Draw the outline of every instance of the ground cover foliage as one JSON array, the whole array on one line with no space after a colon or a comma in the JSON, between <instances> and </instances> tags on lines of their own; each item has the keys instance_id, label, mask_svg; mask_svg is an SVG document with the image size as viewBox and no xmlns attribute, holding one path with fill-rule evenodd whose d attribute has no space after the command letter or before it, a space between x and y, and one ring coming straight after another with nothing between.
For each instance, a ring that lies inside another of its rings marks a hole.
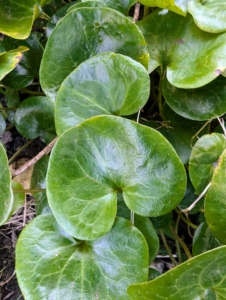
<instances>
[{"instance_id":1,"label":"ground cover foliage","mask_svg":"<svg viewBox=\"0 0 226 300\"><path fill-rule=\"evenodd\" d=\"M226 132L224 124L224 116L226 112L226 30L224 1L218 0L197 1L180 1L142 0L141 5L133 0L71 1L54 0L12 1L0 0L0 31L3 35L0 44L0 91L5 97L5 101L0 107L0 136L14 126L18 132L29 141L38 137L46 144L46 148L21 168L11 171L9 165L19 153L8 160L4 144L0 143L0 225L5 224L14 212L23 206L25 193L32 193L36 202L36 217L23 229L16 246L16 275L25 300L60 299L106 300L182 299L186 300L205 299L226 299L226 234L225 230L226 220ZM163 274L149 267L159 253L167 254L175 267ZM16 182L17 176L34 164L29 190Z\"/></svg>"}]
</instances>

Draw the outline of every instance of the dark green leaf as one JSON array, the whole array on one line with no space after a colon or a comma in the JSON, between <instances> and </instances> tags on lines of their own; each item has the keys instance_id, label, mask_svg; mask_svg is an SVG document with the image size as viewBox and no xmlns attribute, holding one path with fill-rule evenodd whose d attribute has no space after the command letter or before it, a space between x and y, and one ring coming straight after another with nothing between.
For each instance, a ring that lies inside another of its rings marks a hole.
<instances>
[{"instance_id":1,"label":"dark green leaf","mask_svg":"<svg viewBox=\"0 0 226 300\"><path fill-rule=\"evenodd\" d=\"M123 115L130 115L140 110L145 104L148 99L150 91L150 80L146 69L139 63L128 57L119 54L109 53L102 53L85 61L66 78L61 85L57 97L55 112L55 119L57 134L60 135L66 130L93 116L104 114Z\"/></svg>"},{"instance_id":2,"label":"dark green leaf","mask_svg":"<svg viewBox=\"0 0 226 300\"><path fill-rule=\"evenodd\" d=\"M149 281L154 279L160 276L161 274L158 270L151 268L149 268Z\"/></svg>"},{"instance_id":3,"label":"dark green leaf","mask_svg":"<svg viewBox=\"0 0 226 300\"><path fill-rule=\"evenodd\" d=\"M222 243L226 244L226 213L225 215L226 207L226 192L225 188L226 176L226 151L225 149L220 157L214 170L213 176L211 181L211 185L206 195L205 200L205 214L207 223L210 229L213 233L215 237L221 241Z\"/></svg>"},{"instance_id":4,"label":"dark green leaf","mask_svg":"<svg viewBox=\"0 0 226 300\"><path fill-rule=\"evenodd\" d=\"M190 159L189 164L189 172L191 181L197 192L199 194L205 189L211 180L214 172L214 170L218 163L218 159L226 147L226 141L223 135L218 133L214 133L210 135L205 135L200 138L194 146L192 150Z\"/></svg>"},{"instance_id":5,"label":"dark green leaf","mask_svg":"<svg viewBox=\"0 0 226 300\"><path fill-rule=\"evenodd\" d=\"M118 12L109 8L80 8L71 12L62 19L58 24L52 33L48 41L44 53L40 73L41 85L46 94L54 102L58 90L64 79L83 61L99 53L109 51L115 52L129 56L140 62L146 67L148 63L148 54L146 50L146 43L142 34L139 30L136 25L132 23L129 19Z\"/></svg>"},{"instance_id":6,"label":"dark green leaf","mask_svg":"<svg viewBox=\"0 0 226 300\"><path fill-rule=\"evenodd\" d=\"M51 142L55 135L54 114L54 106L52 102L48 98L40 96L35 96L26 99L20 104L16 112L15 117L15 125L20 134L24 136L28 139L33 139L39 136L47 143Z\"/></svg>"},{"instance_id":7,"label":"dark green leaf","mask_svg":"<svg viewBox=\"0 0 226 300\"><path fill-rule=\"evenodd\" d=\"M197 300L201 299L210 300L221 300L225 299L226 295L225 283L226 271L225 263L226 257L226 245L197 256L185 262L152 281L145 283L132 285L127 289L131 300L172 300Z\"/></svg>"},{"instance_id":8,"label":"dark green leaf","mask_svg":"<svg viewBox=\"0 0 226 300\"><path fill-rule=\"evenodd\" d=\"M87 0L85 1L81 1L83 2L76 3L67 10L67 13L71 12L73 10L78 9L76 8L87 7L107 7L107 6L103 1L91 0Z\"/></svg>"},{"instance_id":9,"label":"dark green leaf","mask_svg":"<svg viewBox=\"0 0 226 300\"><path fill-rule=\"evenodd\" d=\"M203 1L197 0L191 0L190 2L189 0L188 10L191 15L192 13L192 15L197 26L201 29L205 31L216 33L226 31L226 25L225 21L226 13L225 14L226 8L226 4L224 0L207 0Z\"/></svg>"},{"instance_id":10,"label":"dark green leaf","mask_svg":"<svg viewBox=\"0 0 226 300\"><path fill-rule=\"evenodd\" d=\"M136 3L136 0L103 0L101 1L107 5L107 6L120 12L126 15L128 14L130 7Z\"/></svg>"},{"instance_id":11,"label":"dark green leaf","mask_svg":"<svg viewBox=\"0 0 226 300\"><path fill-rule=\"evenodd\" d=\"M112 229L108 234L101 238L91 242L77 242L71 238L67 238L62 232L55 221L52 215L43 215L36 218L29 224L26 227L21 234L16 247L16 272L20 287L26 299L58 299L77 300L110 299L129 300L126 290L129 284L146 280L148 276L148 250L146 242L142 234L128 221L121 218L117 218Z\"/></svg>"},{"instance_id":12,"label":"dark green leaf","mask_svg":"<svg viewBox=\"0 0 226 300\"><path fill-rule=\"evenodd\" d=\"M186 18L165 10L156 10L146 18L137 24L143 33L148 45L148 51L150 55L149 68L149 73L159 66L166 68L166 74L169 82L179 88L197 88L206 85L220 75L222 71L226 68L226 33L216 34L208 33L200 30L195 24L191 15L189 13Z\"/></svg>"},{"instance_id":13,"label":"dark green leaf","mask_svg":"<svg viewBox=\"0 0 226 300\"><path fill-rule=\"evenodd\" d=\"M43 52L43 48L39 42L40 34L38 33L32 33L29 38L23 41L16 40L9 37L5 37L3 41L4 47L9 50L15 47L24 46L30 49L26 52L25 52L22 59L13 71L12 71L2 80L3 84L13 89L21 89L29 85L34 79L39 77L39 69L42 57Z\"/></svg>"},{"instance_id":14,"label":"dark green leaf","mask_svg":"<svg viewBox=\"0 0 226 300\"><path fill-rule=\"evenodd\" d=\"M31 189L45 189L46 187L46 176L49 160L49 156L45 155L34 165L30 186ZM33 193L35 200L36 216L41 214L48 213L51 211L49 206L48 204L47 197L45 192L36 192L38 193Z\"/></svg>"},{"instance_id":15,"label":"dark green leaf","mask_svg":"<svg viewBox=\"0 0 226 300\"><path fill-rule=\"evenodd\" d=\"M12 211L13 205L13 194L11 186L11 176L10 171L8 165L8 161L5 150L2 144L0 142L0 164L1 168L0 175L0 225L4 224L6 222L10 215Z\"/></svg>"},{"instance_id":16,"label":"dark green leaf","mask_svg":"<svg viewBox=\"0 0 226 300\"><path fill-rule=\"evenodd\" d=\"M17 193L14 192L14 196L13 205L11 213L13 213L22 207L23 207L23 206L25 202L26 196L25 192ZM13 181L12 182L12 189L14 190L18 190L16 191L20 190L23 191L23 187L20 183Z\"/></svg>"},{"instance_id":17,"label":"dark green leaf","mask_svg":"<svg viewBox=\"0 0 226 300\"><path fill-rule=\"evenodd\" d=\"M154 227L157 229L161 229L166 227L171 223L172 219L172 212L169 213L162 216L156 217L152 217L150 218Z\"/></svg>"},{"instance_id":18,"label":"dark green leaf","mask_svg":"<svg viewBox=\"0 0 226 300\"><path fill-rule=\"evenodd\" d=\"M200 224L198 228L196 230L194 235L192 248L192 252L194 256L198 255L207 251L218 247L222 245L214 236L210 229L209 228L206 222Z\"/></svg>"},{"instance_id":19,"label":"dark green leaf","mask_svg":"<svg viewBox=\"0 0 226 300\"><path fill-rule=\"evenodd\" d=\"M226 78L220 76L210 83L200 88L194 89L180 89L170 84L166 78L163 83L163 92L165 99L170 107L178 114L186 118L200 121L213 119L221 116L226 113Z\"/></svg>"},{"instance_id":20,"label":"dark green leaf","mask_svg":"<svg viewBox=\"0 0 226 300\"><path fill-rule=\"evenodd\" d=\"M59 224L69 233L79 239L94 239L108 232L112 226L116 213L117 192L122 192L126 205L132 210L138 214L146 216L156 216L168 213L179 203L183 196L186 184L186 174L183 166L172 147L161 134L152 129L122 118L113 116L98 116L90 119L68 130L59 138L52 151L47 177L47 195L50 206Z\"/></svg>"}]
</instances>

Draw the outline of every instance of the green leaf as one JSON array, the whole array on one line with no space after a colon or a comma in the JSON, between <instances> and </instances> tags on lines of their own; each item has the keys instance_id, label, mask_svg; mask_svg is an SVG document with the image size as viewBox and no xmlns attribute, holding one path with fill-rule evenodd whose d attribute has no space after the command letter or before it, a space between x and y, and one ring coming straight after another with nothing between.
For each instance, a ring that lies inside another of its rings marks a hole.
<instances>
[{"instance_id":1,"label":"green leaf","mask_svg":"<svg viewBox=\"0 0 226 300\"><path fill-rule=\"evenodd\" d=\"M8 161L5 150L2 144L0 142L0 164L1 168L0 175L0 225L4 224L6 222L10 215L12 210L13 204L13 195L11 185L11 176L10 171L8 165Z\"/></svg>"},{"instance_id":2,"label":"green leaf","mask_svg":"<svg viewBox=\"0 0 226 300\"><path fill-rule=\"evenodd\" d=\"M26 197L26 193L25 192L19 193L13 192L14 194L13 206L12 209L11 214L13 213L22 207L23 207L23 206L25 202ZM15 190L21 190L21 191L23 190L23 186L19 183L14 181L12 181L12 189Z\"/></svg>"},{"instance_id":3,"label":"green leaf","mask_svg":"<svg viewBox=\"0 0 226 300\"><path fill-rule=\"evenodd\" d=\"M30 186L31 189L45 189L46 187L46 177L49 160L49 156L45 155L40 160L35 163L32 174ZM51 211L49 206L48 204L47 197L45 192L34 192L36 193L32 193L32 194L35 199L35 206L36 216L43 214L48 213Z\"/></svg>"},{"instance_id":4,"label":"green leaf","mask_svg":"<svg viewBox=\"0 0 226 300\"><path fill-rule=\"evenodd\" d=\"M206 222L205 222L201 224L200 224L198 228L196 229L193 240L192 251L193 255L195 256L210 250L218 247L222 245L214 236L210 229L209 228Z\"/></svg>"},{"instance_id":5,"label":"green leaf","mask_svg":"<svg viewBox=\"0 0 226 300\"><path fill-rule=\"evenodd\" d=\"M13 39L9 37L5 37L2 43L7 50L9 50L16 47L23 46L29 49L29 51L25 52L20 62L13 71L10 72L2 81L4 85L13 89L21 89L29 85L34 79L39 77L39 69L43 53L43 48L39 41L40 37L41 37L40 33L32 33L26 40L22 41Z\"/></svg>"},{"instance_id":6,"label":"green leaf","mask_svg":"<svg viewBox=\"0 0 226 300\"><path fill-rule=\"evenodd\" d=\"M58 10L57 10L55 14L53 14L49 20L46 25L46 29L45 34L46 32L46 36L48 39L53 30L56 26L59 21L66 15L70 7L74 7L74 5L78 3L74 2L72 2L66 5L65 5Z\"/></svg>"},{"instance_id":7,"label":"green leaf","mask_svg":"<svg viewBox=\"0 0 226 300\"><path fill-rule=\"evenodd\" d=\"M136 0L103 0L101 1L107 5L107 6L120 12L128 16L129 10L136 2Z\"/></svg>"},{"instance_id":8,"label":"green leaf","mask_svg":"<svg viewBox=\"0 0 226 300\"><path fill-rule=\"evenodd\" d=\"M166 68L166 74L169 82L179 88L197 88L206 85L220 75L226 68L226 33L214 34L201 31L195 24L191 15L189 13L186 18L165 10L156 10L137 24L143 33L148 45L148 51L150 55L149 68L149 73L159 66Z\"/></svg>"},{"instance_id":9,"label":"green leaf","mask_svg":"<svg viewBox=\"0 0 226 300\"><path fill-rule=\"evenodd\" d=\"M214 133L210 135L205 135L200 138L194 146L192 150L191 155L189 162L189 172L191 181L197 192L199 194L205 189L211 180L216 166L218 164L218 160L220 156L226 147L226 141L223 135L218 133Z\"/></svg>"},{"instance_id":10,"label":"green leaf","mask_svg":"<svg viewBox=\"0 0 226 300\"><path fill-rule=\"evenodd\" d=\"M185 165L189 160L189 158L191 153L193 141L195 141L198 139L195 136L203 126L205 124L202 122L198 122L189 120L184 118L180 116L170 109L168 105L164 105L163 110L164 117L166 122L168 122L168 126L162 126L159 130L175 149L177 153L181 159L181 160ZM208 125L199 133L199 136L205 133L208 133Z\"/></svg>"},{"instance_id":11,"label":"green leaf","mask_svg":"<svg viewBox=\"0 0 226 300\"><path fill-rule=\"evenodd\" d=\"M136 25L132 23L129 19L118 12L109 8L80 8L71 12L62 19L58 24L52 33L47 43L44 53L40 71L40 77L42 88L46 94L54 102L58 90L64 79L83 61L99 53L110 51L129 56L140 62L146 67L148 63L148 54L146 50L146 43L142 34L139 30Z\"/></svg>"},{"instance_id":12,"label":"green leaf","mask_svg":"<svg viewBox=\"0 0 226 300\"><path fill-rule=\"evenodd\" d=\"M4 116L3 117L2 113L0 113L0 136L3 134L6 128L6 122Z\"/></svg>"},{"instance_id":13,"label":"green leaf","mask_svg":"<svg viewBox=\"0 0 226 300\"><path fill-rule=\"evenodd\" d=\"M60 136L52 151L47 176L47 195L50 206L59 224L69 233L79 239L94 239L107 233L111 228L115 218L116 212L117 193L122 192L126 205L136 213L145 216L156 216L165 214L172 210L181 200L185 191L186 177L184 167L172 147L161 134L152 129L122 118L113 116L98 116L90 119L68 130Z\"/></svg>"},{"instance_id":14,"label":"green leaf","mask_svg":"<svg viewBox=\"0 0 226 300\"><path fill-rule=\"evenodd\" d=\"M36 218L30 223L26 227L20 235L16 248L16 271L19 284L23 294L26 299L57 299L78 300L109 299L129 300L125 290L129 284L146 280L148 276L148 251L146 242L142 234L128 221L121 218L117 218L111 231L103 237L91 242L77 242L72 238L66 236L56 223L52 215L43 215Z\"/></svg>"},{"instance_id":15,"label":"green leaf","mask_svg":"<svg viewBox=\"0 0 226 300\"><path fill-rule=\"evenodd\" d=\"M148 245L149 251L149 262L152 262L155 258L158 253L159 247L159 239L155 229L154 228L149 218L141 216L134 214L134 224L140 231L144 236ZM130 220L131 216L131 212L126 205L123 198L122 194L118 194L117 197L117 216L125 218L129 220Z\"/></svg>"},{"instance_id":16,"label":"green leaf","mask_svg":"<svg viewBox=\"0 0 226 300\"><path fill-rule=\"evenodd\" d=\"M187 12L187 5L188 7L189 0L167 0L169 1L161 0L142 0L139 2L143 4L146 6L158 7L167 9L172 11L183 16L186 16Z\"/></svg>"},{"instance_id":17,"label":"green leaf","mask_svg":"<svg viewBox=\"0 0 226 300\"><path fill-rule=\"evenodd\" d=\"M168 105L178 114L186 118L199 121L210 120L221 116L226 113L226 78L220 76L210 83L200 88L194 89L181 89L177 88L169 83L165 77L163 84L163 91L164 97Z\"/></svg>"},{"instance_id":18,"label":"green leaf","mask_svg":"<svg viewBox=\"0 0 226 300\"><path fill-rule=\"evenodd\" d=\"M207 0L203 1L197 0L190 0L188 6L188 10L191 15L192 15L197 26L201 29L209 32L216 33L226 31L226 27L225 20L226 14L225 12L226 8L226 4L224 0Z\"/></svg>"},{"instance_id":19,"label":"green leaf","mask_svg":"<svg viewBox=\"0 0 226 300\"><path fill-rule=\"evenodd\" d=\"M119 54L109 53L102 53L89 59L84 62L67 77L62 83L57 96L55 112L55 123L58 136L70 128L93 116L104 114L123 115L130 115L137 112L143 107L148 99L150 91L150 81L149 76L145 68L139 63L128 57Z\"/></svg>"},{"instance_id":20,"label":"green leaf","mask_svg":"<svg viewBox=\"0 0 226 300\"><path fill-rule=\"evenodd\" d=\"M217 299L221 300L225 299L226 295L225 283L226 273L225 263L226 257L226 245L197 256L185 262L152 281L145 283L132 285L127 289L131 300L157 300L159 299L174 300L178 299L183 300L194 300L203 299L207 300Z\"/></svg>"},{"instance_id":21,"label":"green leaf","mask_svg":"<svg viewBox=\"0 0 226 300\"><path fill-rule=\"evenodd\" d=\"M154 279L160 276L161 274L159 271L153 268L149 268L149 281Z\"/></svg>"},{"instance_id":22,"label":"green leaf","mask_svg":"<svg viewBox=\"0 0 226 300\"><path fill-rule=\"evenodd\" d=\"M210 229L213 233L215 237L221 241L222 243L226 244L226 235L225 237L226 229L226 218L225 214L226 204L226 193L225 188L226 172L225 174L226 166L226 152L225 149L220 157L214 170L213 176L211 181L211 185L206 195L205 200L205 214L207 223Z\"/></svg>"},{"instance_id":23,"label":"green leaf","mask_svg":"<svg viewBox=\"0 0 226 300\"><path fill-rule=\"evenodd\" d=\"M26 99L20 104L16 112L15 117L15 125L20 134L24 136L28 139L33 139L39 136L47 143L48 143L53 139L55 135L54 114L54 106L52 102L48 98L40 96L35 96Z\"/></svg>"},{"instance_id":24,"label":"green leaf","mask_svg":"<svg viewBox=\"0 0 226 300\"><path fill-rule=\"evenodd\" d=\"M30 50L27 47L21 46L16 49L5 52L0 53L0 67L1 65L0 72L0 80L1 80L11 71L12 71L21 60L23 56L23 52Z\"/></svg>"},{"instance_id":25,"label":"green leaf","mask_svg":"<svg viewBox=\"0 0 226 300\"><path fill-rule=\"evenodd\" d=\"M4 34L8 35L16 39L26 39L30 34L32 27L33 22L39 13L39 8L36 4L36 0L22 0L18 1L10 0L4 1L6 0L0 0L0 16L1 14L0 23L0 31Z\"/></svg>"},{"instance_id":26,"label":"green leaf","mask_svg":"<svg viewBox=\"0 0 226 300\"><path fill-rule=\"evenodd\" d=\"M166 227L171 223L172 219L172 212L169 213L162 216L156 217L151 217L150 219L155 229L161 229Z\"/></svg>"},{"instance_id":27,"label":"green leaf","mask_svg":"<svg viewBox=\"0 0 226 300\"><path fill-rule=\"evenodd\" d=\"M87 7L107 7L107 6L103 1L91 0L87 0L85 1L81 1L83 2L76 3L72 6L67 10L67 13L69 13L73 10L78 9L76 8Z\"/></svg>"}]
</instances>

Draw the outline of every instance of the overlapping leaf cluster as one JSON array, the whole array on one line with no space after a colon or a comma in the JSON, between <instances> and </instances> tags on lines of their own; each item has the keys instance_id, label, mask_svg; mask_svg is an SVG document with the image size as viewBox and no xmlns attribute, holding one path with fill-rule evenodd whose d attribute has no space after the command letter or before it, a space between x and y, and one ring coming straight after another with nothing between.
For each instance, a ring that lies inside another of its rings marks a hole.
<instances>
[{"instance_id":1,"label":"overlapping leaf cluster","mask_svg":"<svg viewBox=\"0 0 226 300\"><path fill-rule=\"evenodd\" d=\"M226 27L223 1L176 1L144 0L139 21L135 24L131 16L135 2L126 0L78 1L67 3L63 1L11 1L0 0L0 32L5 34L0 45L0 78L6 106L0 110L0 134L4 133L7 122L13 123L20 134L28 139L39 137L47 144L58 138L50 156L45 156L35 164L31 184L36 202L36 217L22 232L16 247L16 271L19 284L25 299L127 299L224 299L226 294L225 243L226 205L225 176L226 160L226 133L223 120L226 109L225 75L226 65ZM4 147L0 144L0 224L4 224L21 203L14 190L26 192L12 180ZM156 279L148 281L149 266L159 251L159 235L164 238L164 233L176 241L179 266ZM186 245L178 235L177 229L180 218L190 226L196 229L191 248L194 258ZM199 195L204 198L188 213L199 219L198 227L183 215L181 210L192 204ZM188 258L180 256L182 249ZM175 212L178 217L175 225Z\"/></svg>"}]
</instances>

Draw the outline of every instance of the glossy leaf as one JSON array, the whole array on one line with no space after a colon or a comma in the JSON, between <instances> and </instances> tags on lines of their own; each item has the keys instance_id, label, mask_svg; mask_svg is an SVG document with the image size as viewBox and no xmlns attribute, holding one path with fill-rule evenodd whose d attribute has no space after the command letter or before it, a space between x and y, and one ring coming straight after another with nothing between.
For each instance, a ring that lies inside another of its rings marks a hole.
<instances>
[{"instance_id":1,"label":"glossy leaf","mask_svg":"<svg viewBox=\"0 0 226 300\"><path fill-rule=\"evenodd\" d=\"M150 219L154 227L154 228L159 229L165 228L166 227L171 223L172 219L172 212L169 213L162 216L156 217L151 217Z\"/></svg>"},{"instance_id":2,"label":"glossy leaf","mask_svg":"<svg viewBox=\"0 0 226 300\"><path fill-rule=\"evenodd\" d=\"M41 37L40 33L32 33L26 40L22 41L16 40L9 37L5 37L2 43L7 50L17 47L21 46L26 47L30 51L25 52L21 60L14 70L9 73L2 81L4 85L13 89L21 89L29 85L34 79L39 77L39 69L42 57L43 52L43 48L39 42L39 40Z\"/></svg>"},{"instance_id":3,"label":"glossy leaf","mask_svg":"<svg viewBox=\"0 0 226 300\"><path fill-rule=\"evenodd\" d=\"M10 215L12 210L13 204L13 195L11 185L11 176L8 165L8 161L5 150L2 144L0 142L0 164L1 168L0 173L0 225L4 224L6 222Z\"/></svg>"},{"instance_id":4,"label":"glossy leaf","mask_svg":"<svg viewBox=\"0 0 226 300\"><path fill-rule=\"evenodd\" d=\"M136 213L145 216L156 216L168 213L179 203L185 191L186 179L184 168L172 147L157 131L125 119L113 116L99 116L90 119L68 130L59 138L52 151L47 176L47 195L50 206L59 224L69 233L79 239L94 239L107 233L112 226L116 213L117 192L122 192L126 205Z\"/></svg>"},{"instance_id":5,"label":"glossy leaf","mask_svg":"<svg viewBox=\"0 0 226 300\"><path fill-rule=\"evenodd\" d=\"M4 116L3 117L2 113L0 113L0 136L4 133L6 126L6 122Z\"/></svg>"},{"instance_id":6,"label":"glossy leaf","mask_svg":"<svg viewBox=\"0 0 226 300\"><path fill-rule=\"evenodd\" d=\"M218 247L222 245L214 236L210 229L209 228L206 222L205 222L201 224L200 224L198 228L196 229L193 240L192 251L193 255L195 256L210 250Z\"/></svg>"},{"instance_id":7,"label":"glossy leaf","mask_svg":"<svg viewBox=\"0 0 226 300\"><path fill-rule=\"evenodd\" d=\"M54 106L52 102L48 98L40 96L35 96L26 99L20 104L16 112L15 117L15 125L20 134L24 136L28 139L33 139L39 136L48 144L55 136L54 115Z\"/></svg>"},{"instance_id":8,"label":"glossy leaf","mask_svg":"<svg viewBox=\"0 0 226 300\"><path fill-rule=\"evenodd\" d=\"M187 12L187 8L189 0L167 0L169 1L161 0L142 0L139 2L143 4L146 6L158 7L167 9L172 11L183 16L186 16Z\"/></svg>"},{"instance_id":9,"label":"glossy leaf","mask_svg":"<svg viewBox=\"0 0 226 300\"><path fill-rule=\"evenodd\" d=\"M115 52L129 56L140 62L146 67L148 63L148 54L146 50L146 43L142 34L137 27L127 18L120 13L109 8L79 8L69 13L56 27L52 33L48 41L44 53L40 73L41 84L44 91L51 100L55 101L56 94L63 80L83 61L99 53L109 51Z\"/></svg>"},{"instance_id":10,"label":"glossy leaf","mask_svg":"<svg viewBox=\"0 0 226 300\"><path fill-rule=\"evenodd\" d=\"M7 52L4 52L0 53L0 67L1 65L0 72L0 80L1 80L12 70L16 67L16 66L21 60L23 56L23 52L29 50L27 47L21 46L17 49L11 50Z\"/></svg>"},{"instance_id":11,"label":"glossy leaf","mask_svg":"<svg viewBox=\"0 0 226 300\"><path fill-rule=\"evenodd\" d=\"M225 299L226 295L225 281L226 275L225 261L226 257L226 246L223 246L216 249L209 251L190 259L159 277L147 283L137 284L132 285L127 289L131 300L156 300L161 299L172 300L181 299L179 300L217 299L221 300Z\"/></svg>"},{"instance_id":12,"label":"glossy leaf","mask_svg":"<svg viewBox=\"0 0 226 300\"><path fill-rule=\"evenodd\" d=\"M155 229L151 222L149 218L141 216L134 214L134 223L135 227L139 229L140 231L144 236L148 245L149 253L149 262L152 262L155 258L158 253L159 247L159 239ZM117 197L117 216L122 217L129 220L131 219L131 212L126 205L123 198L122 194L118 194Z\"/></svg>"},{"instance_id":13,"label":"glossy leaf","mask_svg":"<svg viewBox=\"0 0 226 300\"><path fill-rule=\"evenodd\" d=\"M226 113L226 78L220 76L210 83L200 88L194 89L181 89L177 88L169 83L165 77L163 85L163 91L164 97L170 107L178 114L186 118L199 121L210 120L221 116Z\"/></svg>"},{"instance_id":14,"label":"glossy leaf","mask_svg":"<svg viewBox=\"0 0 226 300\"><path fill-rule=\"evenodd\" d=\"M207 223L210 229L213 233L215 237L221 241L222 243L226 244L226 218L225 214L226 206L226 193L225 188L226 172L225 174L226 166L226 152L225 149L220 157L215 168L211 182L211 185L206 195L205 200L205 214Z\"/></svg>"},{"instance_id":15,"label":"glossy leaf","mask_svg":"<svg viewBox=\"0 0 226 300\"><path fill-rule=\"evenodd\" d=\"M67 13L69 13L73 10L78 9L76 8L87 7L107 7L107 6L103 1L91 0L87 0L85 1L81 1L83 2L76 3L67 10Z\"/></svg>"},{"instance_id":16,"label":"glossy leaf","mask_svg":"<svg viewBox=\"0 0 226 300\"><path fill-rule=\"evenodd\" d=\"M225 14L226 8L226 4L224 0L207 0L203 1L195 0L191 0L190 2L189 0L188 10L191 15L192 15L197 26L201 29L209 32L216 33L226 31L226 26L225 22L226 12Z\"/></svg>"},{"instance_id":17,"label":"glossy leaf","mask_svg":"<svg viewBox=\"0 0 226 300\"><path fill-rule=\"evenodd\" d=\"M191 181L197 192L199 194L204 190L211 180L214 172L214 170L218 163L218 159L226 147L226 141L222 134L214 133L210 135L205 135L200 138L194 146L192 150L191 155L189 162L189 172Z\"/></svg>"},{"instance_id":18,"label":"glossy leaf","mask_svg":"<svg viewBox=\"0 0 226 300\"><path fill-rule=\"evenodd\" d=\"M0 23L0 32L16 39L26 39L30 34L32 28L33 20L37 17L39 13L39 9L37 4L35 0L22 0L18 1L10 0L4 1L6 0L0 0L0 16L1 14Z\"/></svg>"},{"instance_id":19,"label":"glossy leaf","mask_svg":"<svg viewBox=\"0 0 226 300\"><path fill-rule=\"evenodd\" d=\"M101 238L91 242L76 242L72 237L67 237L55 221L52 215L43 215L36 218L29 224L25 228L19 238L16 249L16 272L20 287L26 299L56 299L79 300L81 299L92 300L96 298L100 299L125 300L129 299L126 293L126 289L129 284L146 280L148 276L148 251L146 242L142 234L128 221L121 218L117 218L112 229L108 234Z\"/></svg>"},{"instance_id":20,"label":"glossy leaf","mask_svg":"<svg viewBox=\"0 0 226 300\"><path fill-rule=\"evenodd\" d=\"M46 25L46 29L45 34L46 32L46 36L48 39L53 30L56 26L59 21L66 15L70 7L73 7L76 3L77 2L72 2L66 5L65 5L56 11L56 13L52 15L50 19L48 21Z\"/></svg>"},{"instance_id":21,"label":"glossy leaf","mask_svg":"<svg viewBox=\"0 0 226 300\"><path fill-rule=\"evenodd\" d=\"M49 160L49 156L45 155L40 160L35 163L31 179L30 188L33 189L45 189L46 187L46 177ZM46 213L50 213L51 212L50 208L48 204L47 197L45 192L36 192L32 194L35 199L36 216Z\"/></svg>"},{"instance_id":22,"label":"glossy leaf","mask_svg":"<svg viewBox=\"0 0 226 300\"><path fill-rule=\"evenodd\" d=\"M128 57L119 54L109 53L102 53L89 59L84 62L67 77L63 82L58 92L55 111L55 122L58 136L66 130L93 116L104 114L123 115L130 115L140 110L145 104L148 99L150 91L150 81L148 73L141 64Z\"/></svg>"},{"instance_id":23,"label":"glossy leaf","mask_svg":"<svg viewBox=\"0 0 226 300\"><path fill-rule=\"evenodd\" d=\"M137 24L143 33L148 45L148 51L150 55L149 68L149 73L159 66L166 68L166 75L169 82L173 85L179 88L197 88L207 84L219 76L226 67L226 33L216 34L208 33L200 30L195 24L191 15L189 13L186 18L171 12L164 10L156 10L146 18Z\"/></svg>"},{"instance_id":24,"label":"glossy leaf","mask_svg":"<svg viewBox=\"0 0 226 300\"><path fill-rule=\"evenodd\" d=\"M180 116L170 109L168 105L164 105L163 110L164 117L166 122L169 122L164 126L158 129L171 144L175 149L181 160L185 165L189 160L192 148L192 144L198 139L195 136L203 126L205 124L202 122L197 122L186 119ZM199 133L199 137L200 136L205 133L208 133L208 125Z\"/></svg>"}]
</instances>

